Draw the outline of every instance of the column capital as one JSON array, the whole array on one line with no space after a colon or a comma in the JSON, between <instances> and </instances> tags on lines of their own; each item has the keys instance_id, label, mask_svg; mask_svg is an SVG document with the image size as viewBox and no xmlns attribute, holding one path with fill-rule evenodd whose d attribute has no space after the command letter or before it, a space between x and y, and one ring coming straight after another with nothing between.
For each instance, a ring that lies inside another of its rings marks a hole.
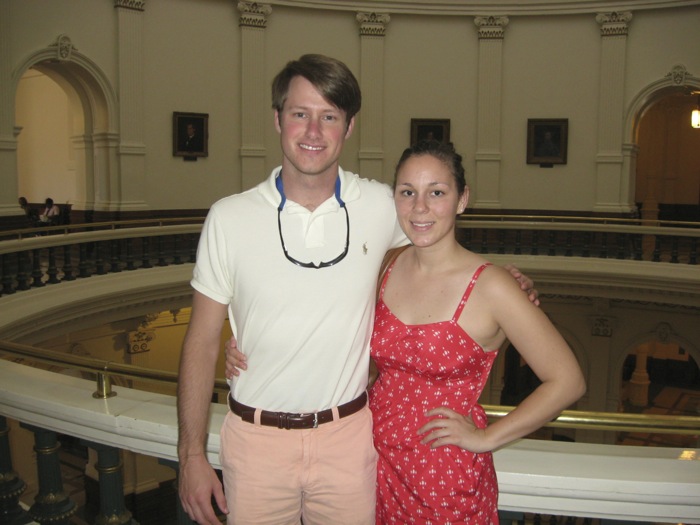
<instances>
[{"instance_id":1,"label":"column capital","mask_svg":"<svg viewBox=\"0 0 700 525\"><path fill-rule=\"evenodd\" d=\"M239 1L237 7L240 13L239 22L239 26L246 27L265 28L267 23L267 19L272 12L272 7L268 4L256 2Z\"/></svg>"},{"instance_id":2,"label":"column capital","mask_svg":"<svg viewBox=\"0 0 700 525\"><path fill-rule=\"evenodd\" d=\"M616 12L599 13L596 17L596 21L601 27L601 36L624 36L628 34L629 23L632 18L632 13L628 11L614 11Z\"/></svg>"},{"instance_id":3,"label":"column capital","mask_svg":"<svg viewBox=\"0 0 700 525\"><path fill-rule=\"evenodd\" d=\"M141 11L145 11L145 6L146 0L114 0L114 8L121 8L134 10Z\"/></svg>"},{"instance_id":4,"label":"column capital","mask_svg":"<svg viewBox=\"0 0 700 525\"><path fill-rule=\"evenodd\" d=\"M474 18L474 22L478 29L478 35L479 39L504 39L505 28L508 24L509 20L507 16L478 16Z\"/></svg>"},{"instance_id":5,"label":"column capital","mask_svg":"<svg viewBox=\"0 0 700 525\"><path fill-rule=\"evenodd\" d=\"M357 12L356 19L360 26L360 36L385 36L386 26L390 21L390 16L384 13L366 12Z\"/></svg>"}]
</instances>

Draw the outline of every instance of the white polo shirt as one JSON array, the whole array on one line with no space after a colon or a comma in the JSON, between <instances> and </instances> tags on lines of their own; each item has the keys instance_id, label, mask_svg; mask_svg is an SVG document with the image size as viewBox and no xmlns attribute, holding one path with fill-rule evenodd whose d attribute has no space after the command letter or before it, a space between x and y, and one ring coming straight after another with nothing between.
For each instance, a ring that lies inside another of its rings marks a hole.
<instances>
[{"instance_id":1,"label":"white polo shirt","mask_svg":"<svg viewBox=\"0 0 700 525\"><path fill-rule=\"evenodd\" d=\"M387 185L340 170L341 198L345 203L350 222L348 255L332 267L318 269L298 267L284 256L280 239L277 209L282 199L274 183L281 168L276 168L265 182L246 192L224 198L213 205L203 226L192 282L193 288L215 301L228 305L230 322L240 349L248 356L248 369L232 382L232 392L235 399L244 404L265 410L291 412L313 412L346 403L361 394L366 388L369 357L369 345L373 324L376 279L383 256L388 249L405 244L407 240L397 223L392 193ZM346 216L334 195L312 212L287 199L279 219L289 255L303 262L331 261L343 252L347 235Z\"/></svg>"}]
</instances>

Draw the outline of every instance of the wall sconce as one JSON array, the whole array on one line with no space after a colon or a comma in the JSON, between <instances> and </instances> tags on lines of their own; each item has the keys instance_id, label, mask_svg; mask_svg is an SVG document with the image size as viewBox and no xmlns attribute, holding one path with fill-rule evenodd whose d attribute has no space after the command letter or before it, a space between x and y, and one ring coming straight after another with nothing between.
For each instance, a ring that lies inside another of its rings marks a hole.
<instances>
[{"instance_id":1,"label":"wall sconce","mask_svg":"<svg viewBox=\"0 0 700 525\"><path fill-rule=\"evenodd\" d=\"M691 126L694 128L700 128L700 94L698 97L698 104L696 108L692 111L691 118Z\"/></svg>"}]
</instances>

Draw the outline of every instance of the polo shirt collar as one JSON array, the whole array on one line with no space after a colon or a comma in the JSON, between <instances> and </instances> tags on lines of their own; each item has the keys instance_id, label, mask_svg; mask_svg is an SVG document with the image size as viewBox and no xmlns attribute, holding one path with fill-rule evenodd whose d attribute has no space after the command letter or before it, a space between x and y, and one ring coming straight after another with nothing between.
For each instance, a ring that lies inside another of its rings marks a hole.
<instances>
[{"instance_id":1,"label":"polo shirt collar","mask_svg":"<svg viewBox=\"0 0 700 525\"><path fill-rule=\"evenodd\" d=\"M358 183L357 176L349 172L346 172L339 167L338 172L338 176L340 180L341 191L340 192L341 199L346 203L354 201L360 197L360 187ZM258 190L265 200L271 204L276 208L279 206L281 198L276 185L276 180L280 173L282 168L277 166L272 172L268 179L258 186ZM336 209L339 209L339 204L334 194L321 206L325 207L330 205Z\"/></svg>"}]
</instances>

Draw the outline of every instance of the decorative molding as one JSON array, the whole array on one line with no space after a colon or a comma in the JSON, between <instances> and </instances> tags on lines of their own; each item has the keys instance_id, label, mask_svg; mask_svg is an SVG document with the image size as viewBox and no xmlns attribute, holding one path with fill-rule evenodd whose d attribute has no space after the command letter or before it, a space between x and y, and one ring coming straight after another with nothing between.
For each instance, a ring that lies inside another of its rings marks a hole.
<instances>
[{"instance_id":1,"label":"decorative molding","mask_svg":"<svg viewBox=\"0 0 700 525\"><path fill-rule=\"evenodd\" d=\"M671 335L673 331L669 323L663 322L657 325L656 330L656 335L659 341L663 343L668 343L671 339Z\"/></svg>"},{"instance_id":2,"label":"decorative molding","mask_svg":"<svg viewBox=\"0 0 700 525\"><path fill-rule=\"evenodd\" d=\"M272 8L270 5L256 2L251 2L239 1L237 7L241 14L239 18L239 27L244 27L265 28L267 23L267 19L272 12Z\"/></svg>"},{"instance_id":3,"label":"decorative molding","mask_svg":"<svg viewBox=\"0 0 700 525\"><path fill-rule=\"evenodd\" d=\"M613 333L613 326L615 323L615 318L599 316L590 318L592 324L591 329L591 335L599 337L612 337Z\"/></svg>"},{"instance_id":4,"label":"decorative molding","mask_svg":"<svg viewBox=\"0 0 700 525\"><path fill-rule=\"evenodd\" d=\"M546 0L536 0L524 2L520 0L446 0L436 1L414 0L275 0L273 5L300 8L350 12L367 11L390 12L394 15L449 16L463 16L467 17L478 16L484 13L499 14L510 16L564 16L580 14L594 15L600 12L606 12L624 8L633 12L638 11L673 9L686 6L697 6L697 0Z\"/></svg>"},{"instance_id":5,"label":"decorative molding","mask_svg":"<svg viewBox=\"0 0 700 525\"><path fill-rule=\"evenodd\" d=\"M505 28L509 22L509 18L506 16L479 16L474 18L474 22L478 29L478 35L479 39L504 39Z\"/></svg>"},{"instance_id":6,"label":"decorative molding","mask_svg":"<svg viewBox=\"0 0 700 525\"><path fill-rule=\"evenodd\" d=\"M127 352L130 354L141 353L150 351L149 343L155 339L155 331L149 330L140 330L127 333Z\"/></svg>"},{"instance_id":7,"label":"decorative molding","mask_svg":"<svg viewBox=\"0 0 700 525\"><path fill-rule=\"evenodd\" d=\"M140 11L145 11L145 6L146 0L114 0L114 8L121 8Z\"/></svg>"},{"instance_id":8,"label":"decorative molding","mask_svg":"<svg viewBox=\"0 0 700 525\"><path fill-rule=\"evenodd\" d=\"M632 17L632 13L628 11L623 11L619 12L615 11L614 12L600 13L596 16L597 23L601 25L601 34L603 37L610 36L626 36L628 33L628 27Z\"/></svg>"},{"instance_id":9,"label":"decorative molding","mask_svg":"<svg viewBox=\"0 0 700 525\"><path fill-rule=\"evenodd\" d=\"M64 34L60 34L53 45L56 49L56 58L60 61L69 61L71 57L74 47L70 38Z\"/></svg>"},{"instance_id":10,"label":"decorative molding","mask_svg":"<svg viewBox=\"0 0 700 525\"><path fill-rule=\"evenodd\" d=\"M371 12L361 12L356 15L356 21L360 24L360 36L378 36L382 37L385 36L386 26L390 21L390 17L388 14Z\"/></svg>"},{"instance_id":11,"label":"decorative molding","mask_svg":"<svg viewBox=\"0 0 700 525\"><path fill-rule=\"evenodd\" d=\"M671 71L665 75L665 78L670 79L674 85L681 86L686 84L686 81L689 76L694 76L690 73L689 73L685 66L681 64L678 64L673 67Z\"/></svg>"}]
</instances>

